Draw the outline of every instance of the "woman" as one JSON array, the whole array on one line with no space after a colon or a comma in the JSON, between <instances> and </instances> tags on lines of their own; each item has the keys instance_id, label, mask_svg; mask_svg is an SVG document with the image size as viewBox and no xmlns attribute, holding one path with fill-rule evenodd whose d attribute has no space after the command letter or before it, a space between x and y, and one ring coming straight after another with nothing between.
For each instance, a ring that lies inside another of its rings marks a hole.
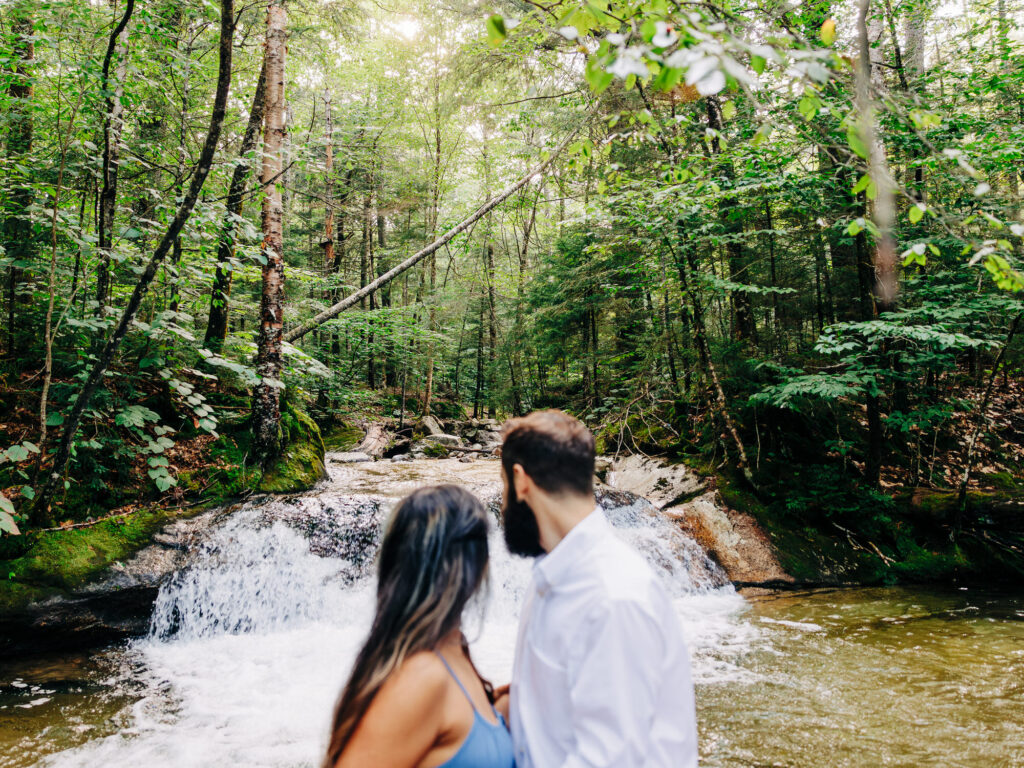
<instances>
[{"instance_id":1,"label":"woman","mask_svg":"<svg viewBox=\"0 0 1024 768\"><path fill-rule=\"evenodd\" d=\"M476 671L460 626L464 607L484 582L488 561L488 518L484 507L472 494L455 485L419 489L401 501L393 513L381 545L376 615L369 636L361 649L336 710L324 768L514 768L513 746L503 718L493 708L493 688Z\"/></svg>"}]
</instances>

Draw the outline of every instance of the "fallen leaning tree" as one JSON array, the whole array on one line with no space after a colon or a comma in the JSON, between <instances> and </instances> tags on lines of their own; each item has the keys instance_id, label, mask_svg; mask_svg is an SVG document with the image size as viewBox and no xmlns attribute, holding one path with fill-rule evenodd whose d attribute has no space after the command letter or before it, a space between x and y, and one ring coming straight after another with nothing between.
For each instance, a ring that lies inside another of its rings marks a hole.
<instances>
[{"instance_id":1,"label":"fallen leaning tree","mask_svg":"<svg viewBox=\"0 0 1024 768\"><path fill-rule=\"evenodd\" d=\"M430 244L355 292L298 326L285 333L283 338L288 343L294 342L371 294L437 251L523 188L534 178L545 172L576 135L576 131L572 131L551 153L546 160L503 191L480 206L475 212Z\"/></svg>"}]
</instances>

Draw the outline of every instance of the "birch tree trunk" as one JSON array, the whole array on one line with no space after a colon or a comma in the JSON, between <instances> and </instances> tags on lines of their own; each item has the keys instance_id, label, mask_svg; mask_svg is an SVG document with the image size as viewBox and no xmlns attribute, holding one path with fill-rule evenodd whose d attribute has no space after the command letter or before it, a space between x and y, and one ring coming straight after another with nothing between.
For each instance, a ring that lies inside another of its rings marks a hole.
<instances>
[{"instance_id":1,"label":"birch tree trunk","mask_svg":"<svg viewBox=\"0 0 1024 768\"><path fill-rule=\"evenodd\" d=\"M252 414L253 444L257 458L264 463L276 456L280 448L280 408L284 295L283 226L283 204L280 177L282 171L285 136L285 66L287 14L283 0L271 0L268 7L265 58L266 82L266 114L262 180L264 195L262 215L264 264L262 271L262 289L257 349L256 371L263 381L254 388Z\"/></svg>"}]
</instances>

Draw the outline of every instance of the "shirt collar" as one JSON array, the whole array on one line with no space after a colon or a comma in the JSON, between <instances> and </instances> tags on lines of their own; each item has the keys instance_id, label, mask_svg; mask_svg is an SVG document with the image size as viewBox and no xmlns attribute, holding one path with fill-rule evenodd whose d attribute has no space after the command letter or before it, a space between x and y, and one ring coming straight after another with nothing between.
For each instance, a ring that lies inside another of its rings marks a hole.
<instances>
[{"instance_id":1,"label":"shirt collar","mask_svg":"<svg viewBox=\"0 0 1024 768\"><path fill-rule=\"evenodd\" d=\"M534 572L539 594L543 596L551 589L559 586L569 580L575 565L588 549L591 541L607 527L608 523L600 507L596 506L594 510L572 528L554 548L551 552L538 559L534 566Z\"/></svg>"}]
</instances>

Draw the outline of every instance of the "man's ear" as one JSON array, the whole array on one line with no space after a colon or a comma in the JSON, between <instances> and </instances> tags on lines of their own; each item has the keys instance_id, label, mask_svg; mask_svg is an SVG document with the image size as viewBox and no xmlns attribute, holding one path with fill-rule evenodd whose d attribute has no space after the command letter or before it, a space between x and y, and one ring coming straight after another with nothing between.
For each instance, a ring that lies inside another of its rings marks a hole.
<instances>
[{"instance_id":1,"label":"man's ear","mask_svg":"<svg viewBox=\"0 0 1024 768\"><path fill-rule=\"evenodd\" d=\"M515 491L516 498L523 501L529 496L533 483L531 479L526 473L521 464L515 463L512 469L513 474L512 481L513 487Z\"/></svg>"}]
</instances>

